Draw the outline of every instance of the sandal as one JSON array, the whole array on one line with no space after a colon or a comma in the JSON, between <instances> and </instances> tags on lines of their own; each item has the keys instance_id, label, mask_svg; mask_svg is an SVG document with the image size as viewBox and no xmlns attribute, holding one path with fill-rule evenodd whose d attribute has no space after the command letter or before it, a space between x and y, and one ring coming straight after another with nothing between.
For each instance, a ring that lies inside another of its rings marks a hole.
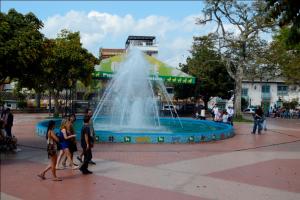
<instances>
[{"instance_id":1,"label":"sandal","mask_svg":"<svg viewBox=\"0 0 300 200\"><path fill-rule=\"evenodd\" d=\"M64 170L66 168L64 167L56 167L56 170Z\"/></svg>"},{"instance_id":2,"label":"sandal","mask_svg":"<svg viewBox=\"0 0 300 200\"><path fill-rule=\"evenodd\" d=\"M45 180L46 179L44 175L38 174L37 176L43 180Z\"/></svg>"},{"instance_id":3,"label":"sandal","mask_svg":"<svg viewBox=\"0 0 300 200\"><path fill-rule=\"evenodd\" d=\"M54 178L53 177L52 181L62 181L62 178L58 177Z\"/></svg>"},{"instance_id":4,"label":"sandal","mask_svg":"<svg viewBox=\"0 0 300 200\"><path fill-rule=\"evenodd\" d=\"M79 166L74 166L73 165L72 170L76 170L79 169Z\"/></svg>"}]
</instances>

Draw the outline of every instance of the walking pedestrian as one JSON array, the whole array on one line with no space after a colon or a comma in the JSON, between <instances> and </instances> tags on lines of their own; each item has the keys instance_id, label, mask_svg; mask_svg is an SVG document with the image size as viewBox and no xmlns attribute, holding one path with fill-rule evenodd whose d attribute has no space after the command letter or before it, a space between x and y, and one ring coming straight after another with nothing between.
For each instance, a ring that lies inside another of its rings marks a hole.
<instances>
[{"instance_id":1,"label":"walking pedestrian","mask_svg":"<svg viewBox=\"0 0 300 200\"><path fill-rule=\"evenodd\" d=\"M92 119L93 113L91 109L87 109L86 112L85 116L89 117L90 118L89 123L91 138L91 142L93 146L95 139L95 133L93 124L93 120ZM78 157L77 155L77 159L81 162L82 162L82 158L84 153L82 152ZM90 164L96 165L96 163L94 161L90 160L89 163Z\"/></svg>"},{"instance_id":2,"label":"walking pedestrian","mask_svg":"<svg viewBox=\"0 0 300 200\"><path fill-rule=\"evenodd\" d=\"M92 156L91 149L93 144L91 142L91 135L90 128L89 124L90 118L89 116L84 116L84 120L83 118L84 124L81 131L81 146L83 150L84 159L83 162L82 166L80 167L80 171L84 174L91 174L92 172L88 170L88 165L92 158Z\"/></svg>"},{"instance_id":3,"label":"walking pedestrian","mask_svg":"<svg viewBox=\"0 0 300 200\"><path fill-rule=\"evenodd\" d=\"M57 143L59 142L59 138L55 135L54 131L55 123L53 120L51 120L48 125L46 137L47 141L47 148L48 158L52 159L51 160L51 161L47 167L40 173L37 175L43 180L47 179L45 177L46 172L50 170L51 169L53 177L52 181L62 181L62 179L56 175L56 171L57 153Z\"/></svg>"}]
</instances>

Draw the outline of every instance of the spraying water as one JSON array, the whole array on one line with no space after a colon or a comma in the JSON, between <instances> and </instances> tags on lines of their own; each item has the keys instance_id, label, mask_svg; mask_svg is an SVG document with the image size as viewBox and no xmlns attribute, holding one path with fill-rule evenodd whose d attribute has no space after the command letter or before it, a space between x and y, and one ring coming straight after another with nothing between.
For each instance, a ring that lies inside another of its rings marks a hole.
<instances>
[{"instance_id":1,"label":"spraying water","mask_svg":"<svg viewBox=\"0 0 300 200\"><path fill-rule=\"evenodd\" d=\"M105 91L94 113L94 120L98 117L106 116L106 120L101 124L94 124L95 129L115 129L124 129L145 130L162 129L159 118L159 110L156 96L154 90L154 84L150 78L151 70L151 64L144 58L144 54L138 49L131 49L123 62L118 65L114 65L116 73ZM157 85L167 100L172 104L169 98L162 80L159 80Z\"/></svg>"}]
</instances>

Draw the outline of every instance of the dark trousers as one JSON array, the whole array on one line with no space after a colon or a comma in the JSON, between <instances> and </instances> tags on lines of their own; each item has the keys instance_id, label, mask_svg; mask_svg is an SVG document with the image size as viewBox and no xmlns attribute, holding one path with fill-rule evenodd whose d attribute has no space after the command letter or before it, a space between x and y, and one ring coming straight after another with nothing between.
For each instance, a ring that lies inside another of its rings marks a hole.
<instances>
[{"instance_id":1,"label":"dark trousers","mask_svg":"<svg viewBox=\"0 0 300 200\"><path fill-rule=\"evenodd\" d=\"M7 137L12 137L12 133L11 132L12 126L5 126L5 130L7 135Z\"/></svg>"},{"instance_id":2,"label":"dark trousers","mask_svg":"<svg viewBox=\"0 0 300 200\"><path fill-rule=\"evenodd\" d=\"M262 128L262 120L260 119L255 119L254 122L253 131L251 132L255 134L257 128L258 128L258 132L260 135Z\"/></svg>"},{"instance_id":3,"label":"dark trousers","mask_svg":"<svg viewBox=\"0 0 300 200\"><path fill-rule=\"evenodd\" d=\"M88 169L88 165L92 158L92 156L91 149L83 149L84 160L82 165L80 169L80 170L85 171Z\"/></svg>"}]
</instances>

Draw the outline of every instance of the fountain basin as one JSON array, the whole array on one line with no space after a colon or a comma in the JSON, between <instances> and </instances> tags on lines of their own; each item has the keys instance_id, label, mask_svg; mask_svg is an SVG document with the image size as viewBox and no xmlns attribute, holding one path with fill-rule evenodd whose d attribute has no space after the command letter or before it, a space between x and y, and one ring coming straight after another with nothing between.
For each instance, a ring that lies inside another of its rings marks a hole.
<instances>
[{"instance_id":1,"label":"fountain basin","mask_svg":"<svg viewBox=\"0 0 300 200\"><path fill-rule=\"evenodd\" d=\"M234 135L233 127L227 124L204 120L196 120L188 118L181 118L182 128L178 120L175 120L171 118L160 118L161 126L160 128L150 128L132 129L124 127L120 128L115 126L111 127L101 125L101 122L105 122L106 117L102 117L95 120L97 125L95 129L96 138L97 142L114 143L195 143L206 142L225 139L228 138L233 137ZM36 131L37 135L42 136L46 134L48 122L50 120L46 120L39 122L36 126ZM74 125L75 131L76 131L77 139L80 139L80 133L83 122L82 117L78 117ZM62 119L55 119L56 125L55 132L58 132L61 120Z\"/></svg>"}]
</instances>

